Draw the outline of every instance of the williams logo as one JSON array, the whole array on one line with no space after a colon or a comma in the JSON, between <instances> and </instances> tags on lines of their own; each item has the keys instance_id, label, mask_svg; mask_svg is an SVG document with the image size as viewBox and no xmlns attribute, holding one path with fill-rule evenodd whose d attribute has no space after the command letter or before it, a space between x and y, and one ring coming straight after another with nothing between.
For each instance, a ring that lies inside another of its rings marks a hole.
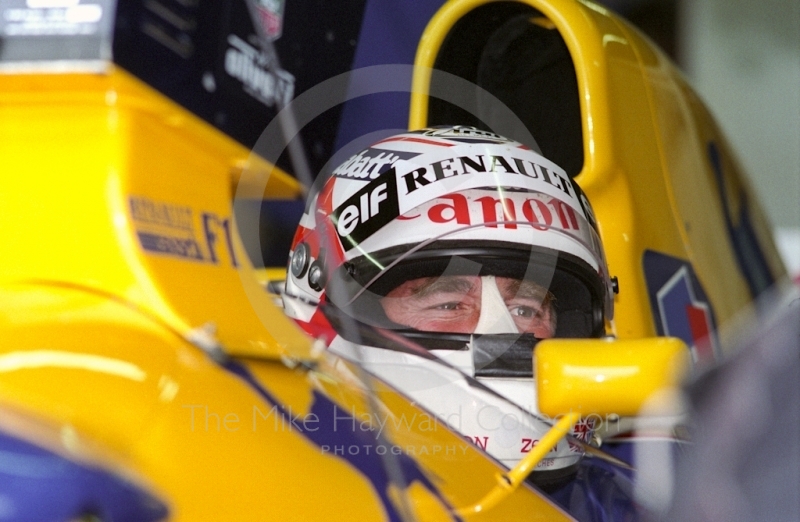
<instances>
[{"instance_id":1,"label":"williams logo","mask_svg":"<svg viewBox=\"0 0 800 522\"><path fill-rule=\"evenodd\" d=\"M274 73L267 69L267 59L256 49L236 35L228 35L228 42L230 46L225 53L224 68L227 74L243 83L246 92L269 107L280 107L287 104L292 98L294 93L294 77L286 71L280 70Z\"/></svg>"}]
</instances>

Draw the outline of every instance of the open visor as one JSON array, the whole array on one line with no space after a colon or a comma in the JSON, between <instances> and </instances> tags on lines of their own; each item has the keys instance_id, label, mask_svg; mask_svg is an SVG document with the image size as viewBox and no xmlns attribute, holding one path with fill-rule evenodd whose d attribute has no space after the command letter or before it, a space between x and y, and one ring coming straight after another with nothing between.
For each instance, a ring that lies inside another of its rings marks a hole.
<instances>
[{"instance_id":1,"label":"open visor","mask_svg":"<svg viewBox=\"0 0 800 522\"><path fill-rule=\"evenodd\" d=\"M435 199L398 218L348 253L351 258L332 274L326 290L328 302L354 320L381 328L396 330L408 337L461 340L473 333L515 333L532 335L537 338L558 337L595 337L603 334L610 287L600 241L595 230L584 217L549 195L527 191L473 190ZM391 244L401 237L404 244ZM437 335L415 335L418 331Z\"/></svg>"}]
</instances>

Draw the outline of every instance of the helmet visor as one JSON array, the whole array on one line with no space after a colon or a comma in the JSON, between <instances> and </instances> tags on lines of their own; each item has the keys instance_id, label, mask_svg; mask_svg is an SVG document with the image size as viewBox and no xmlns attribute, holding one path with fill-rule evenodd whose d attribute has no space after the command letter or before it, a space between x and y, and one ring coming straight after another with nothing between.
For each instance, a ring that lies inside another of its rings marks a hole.
<instances>
[{"instance_id":1,"label":"helmet visor","mask_svg":"<svg viewBox=\"0 0 800 522\"><path fill-rule=\"evenodd\" d=\"M507 221L501 223L460 226L418 243L406 244L375 251L346 263L328 287L328 300L360 322L391 329L464 334L505 333L531 334L537 338L598 336L603 332L606 289L601 267L605 267L599 240L589 223L580 223L571 230L527 222ZM512 227L511 234L503 234L503 227Z\"/></svg>"}]
</instances>

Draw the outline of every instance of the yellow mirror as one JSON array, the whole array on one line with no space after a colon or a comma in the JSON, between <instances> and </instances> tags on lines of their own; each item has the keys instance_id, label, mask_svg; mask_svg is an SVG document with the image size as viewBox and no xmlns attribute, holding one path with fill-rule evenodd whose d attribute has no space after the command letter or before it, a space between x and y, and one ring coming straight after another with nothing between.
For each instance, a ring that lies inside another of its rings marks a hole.
<instances>
[{"instance_id":1,"label":"yellow mirror","mask_svg":"<svg viewBox=\"0 0 800 522\"><path fill-rule=\"evenodd\" d=\"M575 412L585 415L591 414L629 416L641 414L642 406L646 404L651 412L654 398L670 396L669 391L679 385L691 366L690 350L680 339L664 337L630 340L608 339L550 339L541 341L536 347L534 357L538 404L541 413L554 417L570 412Z\"/></svg>"}]
</instances>

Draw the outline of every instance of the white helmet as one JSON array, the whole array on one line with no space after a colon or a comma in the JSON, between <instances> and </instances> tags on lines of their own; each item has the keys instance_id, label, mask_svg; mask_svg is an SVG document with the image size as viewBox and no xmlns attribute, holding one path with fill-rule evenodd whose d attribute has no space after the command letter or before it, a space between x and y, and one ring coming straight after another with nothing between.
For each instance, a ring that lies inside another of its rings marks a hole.
<instances>
[{"instance_id":1,"label":"white helmet","mask_svg":"<svg viewBox=\"0 0 800 522\"><path fill-rule=\"evenodd\" d=\"M535 411L531 356L536 340L543 337L595 337L604 335L606 321L613 317L613 287L589 201L564 170L523 144L471 127L428 128L389 137L363 150L335 169L320 191L310 201L293 241L284 299L286 312L312 335L326 339L332 349L356 358L415 398L425 395L428 407L445 417L457 406L426 390L426 384L400 365L425 365L409 346L423 347L521 405L524 410ZM486 450L510 464L521 456L515 452ZM382 347L379 352L354 352L352 346Z\"/></svg>"}]
</instances>

